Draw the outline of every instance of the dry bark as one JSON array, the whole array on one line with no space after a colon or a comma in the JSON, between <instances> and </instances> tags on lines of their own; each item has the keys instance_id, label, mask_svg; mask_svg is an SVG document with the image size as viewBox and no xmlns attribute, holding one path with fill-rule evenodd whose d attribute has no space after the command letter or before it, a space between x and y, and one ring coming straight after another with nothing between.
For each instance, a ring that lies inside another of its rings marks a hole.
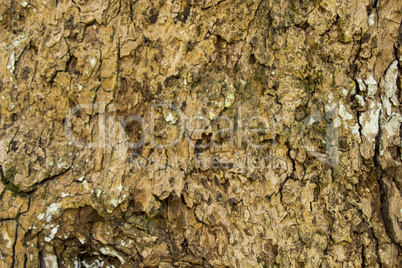
<instances>
[{"instance_id":1,"label":"dry bark","mask_svg":"<svg viewBox=\"0 0 402 268\"><path fill-rule=\"evenodd\" d=\"M67 0L25 1L1 0L0 5L0 213L0 267L402 267L401 69L402 53L402 1L316 0L167 0Z\"/></svg>"}]
</instances>

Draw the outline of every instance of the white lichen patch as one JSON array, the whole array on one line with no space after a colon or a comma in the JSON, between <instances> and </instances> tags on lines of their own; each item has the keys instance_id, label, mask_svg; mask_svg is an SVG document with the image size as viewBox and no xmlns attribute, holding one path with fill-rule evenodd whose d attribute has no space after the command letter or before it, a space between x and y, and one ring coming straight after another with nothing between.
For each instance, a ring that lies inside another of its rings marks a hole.
<instances>
[{"instance_id":1,"label":"white lichen patch","mask_svg":"<svg viewBox=\"0 0 402 268\"><path fill-rule=\"evenodd\" d=\"M132 240L128 240L128 242L127 242L123 240L123 242L122 240L120 244L125 247L127 247L131 246L133 241Z\"/></svg>"},{"instance_id":2,"label":"white lichen patch","mask_svg":"<svg viewBox=\"0 0 402 268\"><path fill-rule=\"evenodd\" d=\"M365 103L364 98L360 95L355 95L355 99L356 99L360 107L364 107L365 105Z\"/></svg>"},{"instance_id":3,"label":"white lichen patch","mask_svg":"<svg viewBox=\"0 0 402 268\"><path fill-rule=\"evenodd\" d=\"M85 179L83 182L83 187L87 190L89 190L89 186L87 181Z\"/></svg>"},{"instance_id":4,"label":"white lichen patch","mask_svg":"<svg viewBox=\"0 0 402 268\"><path fill-rule=\"evenodd\" d=\"M122 192L123 188L123 186L121 183L117 188L118 192Z\"/></svg>"},{"instance_id":5,"label":"white lichen patch","mask_svg":"<svg viewBox=\"0 0 402 268\"><path fill-rule=\"evenodd\" d=\"M45 267L52 268L57 268L58 266L57 257L55 255L51 254L46 254L43 259L44 261Z\"/></svg>"},{"instance_id":6,"label":"white lichen patch","mask_svg":"<svg viewBox=\"0 0 402 268\"><path fill-rule=\"evenodd\" d=\"M61 196L62 198L67 197L71 197L69 196L74 197L75 195L76 194L66 193L62 192Z\"/></svg>"},{"instance_id":7,"label":"white lichen patch","mask_svg":"<svg viewBox=\"0 0 402 268\"><path fill-rule=\"evenodd\" d=\"M384 89L385 95L386 96L382 96L383 105L387 115L390 116L392 112L391 107L391 103L395 106L399 106L398 98L396 95L397 90L397 86L398 66L398 61L394 60L391 64L387 70L384 78L381 83L381 87Z\"/></svg>"},{"instance_id":8,"label":"white lichen patch","mask_svg":"<svg viewBox=\"0 0 402 268\"><path fill-rule=\"evenodd\" d=\"M12 51L10 55L10 59L9 60L10 64L6 66L7 70L11 71L10 72L10 73L14 73L15 67L15 51Z\"/></svg>"},{"instance_id":9,"label":"white lichen patch","mask_svg":"<svg viewBox=\"0 0 402 268\"><path fill-rule=\"evenodd\" d=\"M19 47L21 44L21 43L25 41L27 37L26 35L19 35L17 39L13 42L13 46L15 47Z\"/></svg>"},{"instance_id":10,"label":"white lichen patch","mask_svg":"<svg viewBox=\"0 0 402 268\"><path fill-rule=\"evenodd\" d=\"M112 199L111 198L110 203L113 207L117 207L119 204L119 200L117 199Z\"/></svg>"},{"instance_id":11,"label":"white lichen patch","mask_svg":"<svg viewBox=\"0 0 402 268\"><path fill-rule=\"evenodd\" d=\"M350 129L352 134L359 137L360 139L359 134L359 128L358 124L354 124L353 126L347 125Z\"/></svg>"},{"instance_id":12,"label":"white lichen patch","mask_svg":"<svg viewBox=\"0 0 402 268\"><path fill-rule=\"evenodd\" d=\"M374 25L375 19L375 13L371 13L373 14L370 14L368 18L368 22L369 26L370 26Z\"/></svg>"},{"instance_id":13,"label":"white lichen patch","mask_svg":"<svg viewBox=\"0 0 402 268\"><path fill-rule=\"evenodd\" d=\"M312 124L316 122L316 121L313 117L312 115L311 118L310 116L307 122L306 121L306 126L310 126Z\"/></svg>"},{"instance_id":14,"label":"white lichen patch","mask_svg":"<svg viewBox=\"0 0 402 268\"><path fill-rule=\"evenodd\" d=\"M338 115L334 120L333 123L334 123L334 127L337 128L341 126L341 122L342 123L340 118L339 117Z\"/></svg>"},{"instance_id":15,"label":"white lichen patch","mask_svg":"<svg viewBox=\"0 0 402 268\"><path fill-rule=\"evenodd\" d=\"M100 247L100 252L105 255L118 258L121 263L122 264L126 263L125 262L124 258L117 253L117 252L106 247L102 247L101 249Z\"/></svg>"},{"instance_id":16,"label":"white lichen patch","mask_svg":"<svg viewBox=\"0 0 402 268\"><path fill-rule=\"evenodd\" d=\"M6 241L7 241L5 245L6 245L7 248L11 249L12 245L12 243L11 239L7 233L5 231L3 234L3 240Z\"/></svg>"},{"instance_id":17,"label":"white lichen patch","mask_svg":"<svg viewBox=\"0 0 402 268\"><path fill-rule=\"evenodd\" d=\"M96 59L92 58L90 61L90 64L93 69L95 67L97 62Z\"/></svg>"},{"instance_id":18,"label":"white lichen patch","mask_svg":"<svg viewBox=\"0 0 402 268\"><path fill-rule=\"evenodd\" d=\"M378 86L377 87L377 83L372 74L370 74L368 78L365 81L366 86L367 84L368 96L374 96L376 94Z\"/></svg>"},{"instance_id":19,"label":"white lichen patch","mask_svg":"<svg viewBox=\"0 0 402 268\"><path fill-rule=\"evenodd\" d=\"M347 111L345 106L341 103L339 105L338 113L340 117L344 120L353 120L353 115Z\"/></svg>"},{"instance_id":20,"label":"white lichen patch","mask_svg":"<svg viewBox=\"0 0 402 268\"><path fill-rule=\"evenodd\" d=\"M127 196L124 194L122 194L118 199L114 198L111 198L109 202L112 206L116 208L118 206L125 200ZM112 213L113 211L114 210L108 209L107 208L108 213Z\"/></svg>"},{"instance_id":21,"label":"white lichen patch","mask_svg":"<svg viewBox=\"0 0 402 268\"><path fill-rule=\"evenodd\" d=\"M350 129L350 130L352 134L360 139L359 127L357 123L354 120L354 116L350 113L347 110L345 106L341 103L339 103L338 112L339 117L337 117L334 121L334 126L337 127L341 126L341 122L343 122L343 127L344 125L345 129Z\"/></svg>"},{"instance_id":22,"label":"white lichen patch","mask_svg":"<svg viewBox=\"0 0 402 268\"><path fill-rule=\"evenodd\" d=\"M51 221L52 217L58 213L59 213L61 205L60 203L53 203L47 208L46 213L46 221L49 222Z\"/></svg>"},{"instance_id":23,"label":"white lichen patch","mask_svg":"<svg viewBox=\"0 0 402 268\"><path fill-rule=\"evenodd\" d=\"M378 125L379 118L379 114L381 109L380 105L374 102L373 101L370 105L370 110L369 110L360 116L359 121L362 126L362 134L366 137L367 137L369 141L374 142L375 138L375 137L378 133L379 129L379 123Z\"/></svg>"},{"instance_id":24,"label":"white lichen patch","mask_svg":"<svg viewBox=\"0 0 402 268\"><path fill-rule=\"evenodd\" d=\"M65 162L59 162L57 165L58 168L63 168L67 166L67 163Z\"/></svg>"},{"instance_id":25,"label":"white lichen patch","mask_svg":"<svg viewBox=\"0 0 402 268\"><path fill-rule=\"evenodd\" d=\"M58 224L57 226L51 229L49 236L44 238L45 241L48 242L49 242L54 239L54 238L57 233L59 226Z\"/></svg>"},{"instance_id":26,"label":"white lichen patch","mask_svg":"<svg viewBox=\"0 0 402 268\"><path fill-rule=\"evenodd\" d=\"M366 92L366 86L362 80L363 79L359 78L357 80L360 91L364 92L365 90Z\"/></svg>"},{"instance_id":27,"label":"white lichen patch","mask_svg":"<svg viewBox=\"0 0 402 268\"><path fill-rule=\"evenodd\" d=\"M174 124L176 121L173 115L171 114L173 113L169 113L167 117L166 116L165 121L171 124Z\"/></svg>"},{"instance_id":28,"label":"white lichen patch","mask_svg":"<svg viewBox=\"0 0 402 268\"><path fill-rule=\"evenodd\" d=\"M210 120L212 120L216 118L217 117L215 113L211 111L210 110L209 115Z\"/></svg>"},{"instance_id":29,"label":"white lichen patch","mask_svg":"<svg viewBox=\"0 0 402 268\"><path fill-rule=\"evenodd\" d=\"M386 114L386 115L390 116L392 113L392 105L389 99L387 98L382 98L382 105L384 110Z\"/></svg>"},{"instance_id":30,"label":"white lichen patch","mask_svg":"<svg viewBox=\"0 0 402 268\"><path fill-rule=\"evenodd\" d=\"M399 134L400 124L401 126L402 120L402 116L399 114L394 114L394 116L390 118L391 119L380 127L384 130L385 130L386 133L383 134L385 134L389 137L387 138L393 137Z\"/></svg>"},{"instance_id":31,"label":"white lichen patch","mask_svg":"<svg viewBox=\"0 0 402 268\"><path fill-rule=\"evenodd\" d=\"M84 260L80 263L84 266L82 267L89 268L104 267L104 262L102 260L98 259L96 259L94 263L93 261L91 264L86 263L86 261ZM96 255L95 253L94 255Z\"/></svg>"},{"instance_id":32,"label":"white lichen patch","mask_svg":"<svg viewBox=\"0 0 402 268\"><path fill-rule=\"evenodd\" d=\"M101 191L103 190L99 188L97 189L96 190L96 195L98 199L101 195L103 191Z\"/></svg>"},{"instance_id":33,"label":"white lichen patch","mask_svg":"<svg viewBox=\"0 0 402 268\"><path fill-rule=\"evenodd\" d=\"M234 95L233 93L229 93L227 97L225 99L225 105L224 103L225 108L227 108L231 106L234 100Z\"/></svg>"}]
</instances>

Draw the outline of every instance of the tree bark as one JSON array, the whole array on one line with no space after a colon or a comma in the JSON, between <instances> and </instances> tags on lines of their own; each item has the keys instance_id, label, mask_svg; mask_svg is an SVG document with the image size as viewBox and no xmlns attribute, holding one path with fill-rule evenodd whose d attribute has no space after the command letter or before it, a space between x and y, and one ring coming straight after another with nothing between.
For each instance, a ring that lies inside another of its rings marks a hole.
<instances>
[{"instance_id":1,"label":"tree bark","mask_svg":"<svg viewBox=\"0 0 402 268\"><path fill-rule=\"evenodd\" d=\"M0 267L364 267L402 267L401 67L402 55L402 1L314 0L154 0L75 0L20 1L4 0L0 3L0 230Z\"/></svg>"}]
</instances>

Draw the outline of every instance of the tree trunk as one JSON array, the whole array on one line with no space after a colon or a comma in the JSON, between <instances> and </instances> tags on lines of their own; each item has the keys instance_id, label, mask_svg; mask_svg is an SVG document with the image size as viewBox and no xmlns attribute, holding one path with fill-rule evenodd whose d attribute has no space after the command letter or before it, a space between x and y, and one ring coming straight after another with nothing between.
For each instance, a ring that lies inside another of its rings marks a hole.
<instances>
[{"instance_id":1,"label":"tree trunk","mask_svg":"<svg viewBox=\"0 0 402 268\"><path fill-rule=\"evenodd\" d=\"M3 0L0 4L0 183L0 267L364 267L402 267L402 189L401 122L402 1L316 0L109 0L69 0L23 1Z\"/></svg>"}]
</instances>

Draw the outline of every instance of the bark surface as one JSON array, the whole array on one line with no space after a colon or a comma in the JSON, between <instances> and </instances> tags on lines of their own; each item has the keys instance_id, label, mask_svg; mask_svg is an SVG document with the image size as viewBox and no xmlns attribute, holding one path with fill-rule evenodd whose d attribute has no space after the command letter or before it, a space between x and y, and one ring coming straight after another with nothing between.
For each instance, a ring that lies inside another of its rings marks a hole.
<instances>
[{"instance_id":1,"label":"bark surface","mask_svg":"<svg viewBox=\"0 0 402 268\"><path fill-rule=\"evenodd\" d=\"M402 1L398 0L138 0L1 0L0 8L0 267L358 267L402 267L402 262L401 70L402 52Z\"/></svg>"}]
</instances>

